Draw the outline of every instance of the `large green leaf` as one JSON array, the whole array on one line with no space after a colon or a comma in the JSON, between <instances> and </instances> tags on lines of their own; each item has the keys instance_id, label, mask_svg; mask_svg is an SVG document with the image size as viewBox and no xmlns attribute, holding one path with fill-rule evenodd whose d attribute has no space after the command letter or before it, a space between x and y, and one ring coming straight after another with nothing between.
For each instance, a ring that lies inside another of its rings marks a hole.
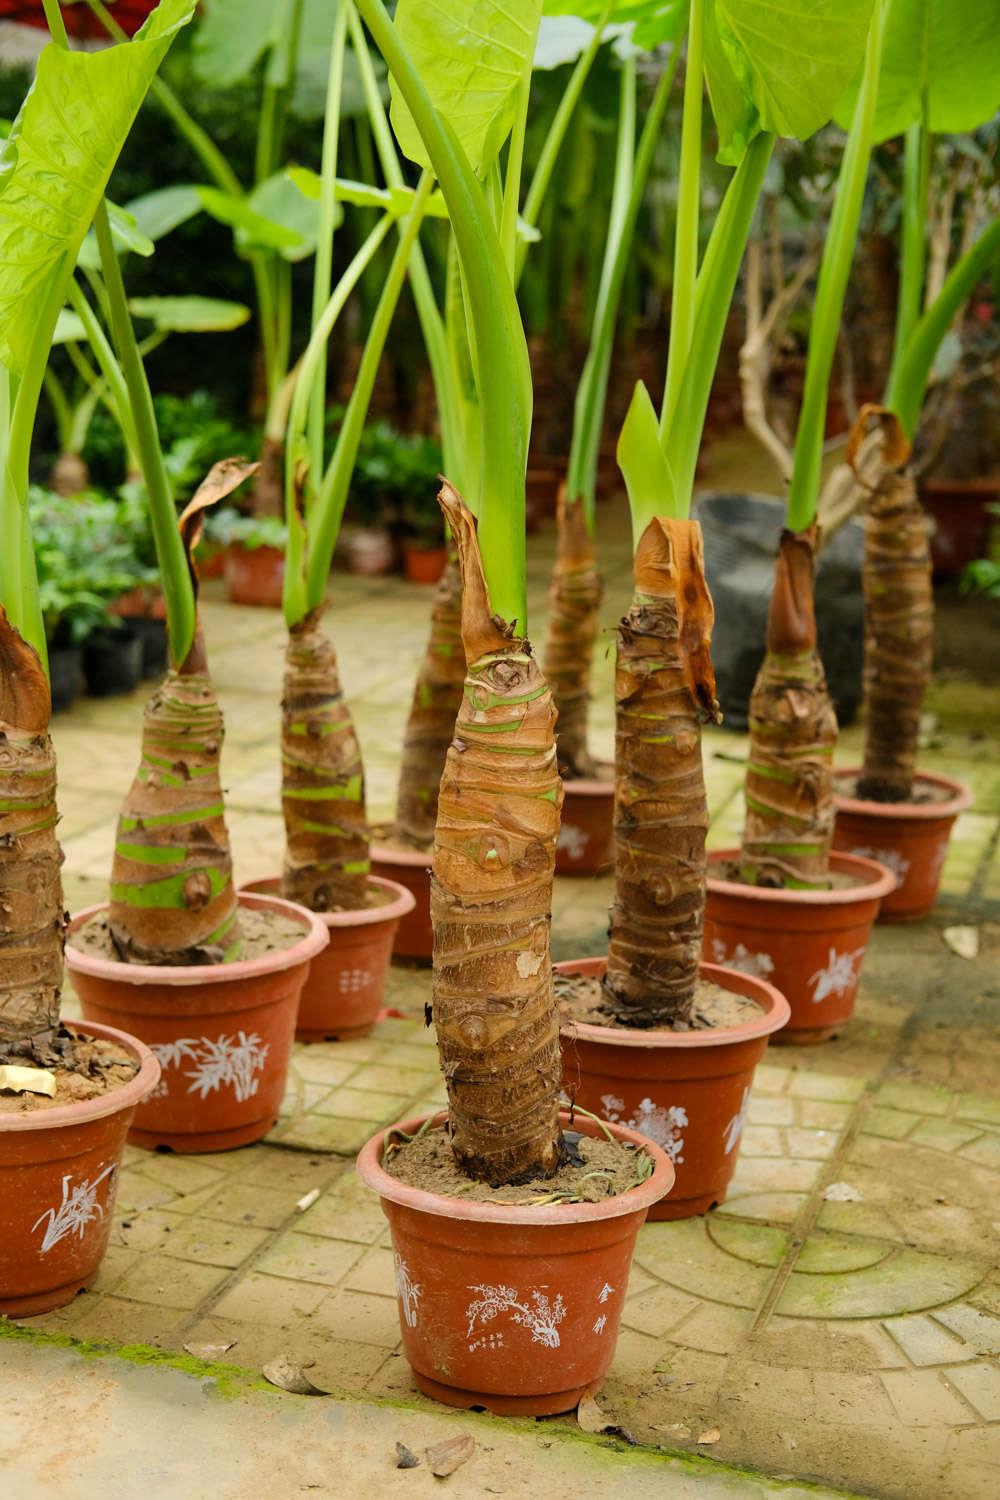
<instances>
[{"instance_id":1,"label":"large green leaf","mask_svg":"<svg viewBox=\"0 0 1000 1500\"><path fill-rule=\"evenodd\" d=\"M609 25L634 24L634 42L640 47L650 49L665 42L677 41L686 27L689 10L689 0L614 0L608 20ZM546 17L572 16L596 26L608 10L606 0L544 0L544 13Z\"/></svg>"},{"instance_id":2,"label":"large green leaf","mask_svg":"<svg viewBox=\"0 0 1000 1500\"><path fill-rule=\"evenodd\" d=\"M247 322L250 316L250 308L237 302L194 295L137 297L129 300L129 309L135 317L152 321L157 329L164 332L211 332L232 330Z\"/></svg>"},{"instance_id":3,"label":"large green leaf","mask_svg":"<svg viewBox=\"0 0 1000 1500\"><path fill-rule=\"evenodd\" d=\"M394 23L437 109L456 134L473 169L482 176L496 158L513 124L519 87L533 60L543 0L399 0ZM409 158L424 167L431 166L420 135L395 83L391 82L392 123L402 149Z\"/></svg>"},{"instance_id":4,"label":"large green leaf","mask_svg":"<svg viewBox=\"0 0 1000 1500\"><path fill-rule=\"evenodd\" d=\"M244 255L276 252L289 261L299 261L314 252L319 230L319 203L305 195L285 173L278 173L258 186L249 197L238 197L207 185L198 189L201 204L209 215L233 228L237 249Z\"/></svg>"},{"instance_id":5,"label":"large green leaf","mask_svg":"<svg viewBox=\"0 0 1000 1500\"><path fill-rule=\"evenodd\" d=\"M927 124L932 131L952 134L970 131L992 118L1000 108L1000 5L997 0L891 0L885 35L875 125L876 142L895 137L922 118L926 99ZM839 123L849 123L861 75L856 76L836 112Z\"/></svg>"},{"instance_id":6,"label":"large green leaf","mask_svg":"<svg viewBox=\"0 0 1000 1500\"><path fill-rule=\"evenodd\" d=\"M22 370L36 341L50 339L67 283L113 167L147 89L177 30L191 18L196 0L163 0L133 40L95 53L69 52L51 43L41 54L35 79L0 155L0 361L16 372Z\"/></svg>"},{"instance_id":7,"label":"large green leaf","mask_svg":"<svg viewBox=\"0 0 1000 1500\"><path fill-rule=\"evenodd\" d=\"M346 178L337 178L335 184L335 198L337 202L346 202L358 207L376 209L389 213L397 218L411 212L416 194L414 189L404 186L380 188ZM291 167L286 174L301 193L310 199L319 201L322 190L322 177L310 168ZM447 209L442 195L438 189L427 196L423 212L425 217L447 218Z\"/></svg>"},{"instance_id":8,"label":"large green leaf","mask_svg":"<svg viewBox=\"0 0 1000 1500\"><path fill-rule=\"evenodd\" d=\"M217 88L226 88L242 80L254 67L270 45L277 12L287 0L203 0L201 17L194 33L193 53L195 72L202 82Z\"/></svg>"},{"instance_id":9,"label":"large green leaf","mask_svg":"<svg viewBox=\"0 0 1000 1500\"><path fill-rule=\"evenodd\" d=\"M761 131L803 140L828 121L862 59L874 0L734 0L705 0L705 72L719 135L719 159L736 165L750 140Z\"/></svg>"},{"instance_id":10,"label":"large green leaf","mask_svg":"<svg viewBox=\"0 0 1000 1500\"><path fill-rule=\"evenodd\" d=\"M113 243L118 254L135 253L147 258L153 255L155 247L152 239L143 232L132 213L106 199L106 203ZM76 264L89 269L100 269L100 256L95 233L91 228L83 240Z\"/></svg>"},{"instance_id":11,"label":"large green leaf","mask_svg":"<svg viewBox=\"0 0 1000 1500\"><path fill-rule=\"evenodd\" d=\"M167 187L149 192L129 201L125 206L132 216L139 231L155 243L203 211L198 186L194 184L174 184Z\"/></svg>"}]
</instances>

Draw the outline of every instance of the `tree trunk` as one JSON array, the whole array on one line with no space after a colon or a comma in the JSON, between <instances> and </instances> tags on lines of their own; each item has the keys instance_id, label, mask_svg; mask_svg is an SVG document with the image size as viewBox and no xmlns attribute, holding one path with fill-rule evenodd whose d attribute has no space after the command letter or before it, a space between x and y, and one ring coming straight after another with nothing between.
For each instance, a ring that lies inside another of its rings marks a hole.
<instances>
[{"instance_id":1,"label":"tree trunk","mask_svg":"<svg viewBox=\"0 0 1000 1500\"><path fill-rule=\"evenodd\" d=\"M116 950L124 962L164 965L200 965L231 961L240 955L240 937L237 903L220 778L223 719L207 667L200 626L192 650L180 669L172 667L147 704L144 715L141 762L119 817L112 873L109 924Z\"/></svg>"},{"instance_id":2,"label":"tree trunk","mask_svg":"<svg viewBox=\"0 0 1000 1500\"><path fill-rule=\"evenodd\" d=\"M590 696L590 673L599 625L599 609L604 588L596 567L594 543L587 530L581 500L567 505L565 483L560 487L557 511L558 537L557 554L549 591L549 619L544 655L544 674L549 683L558 714L557 754L561 773L570 778L588 778L595 772L587 746L587 725Z\"/></svg>"},{"instance_id":3,"label":"tree trunk","mask_svg":"<svg viewBox=\"0 0 1000 1500\"><path fill-rule=\"evenodd\" d=\"M440 500L458 547L463 584L462 635L468 668L464 694L440 789L431 896L434 943L433 1003L441 1063L448 1093L452 1145L461 1170L476 1180L504 1185L555 1171L563 1155L558 1115L561 1074L558 1012L554 997L549 945L554 862L562 795L554 741L555 712L550 693L526 640L514 638L511 627L492 615L472 516L446 482Z\"/></svg>"},{"instance_id":4,"label":"tree trunk","mask_svg":"<svg viewBox=\"0 0 1000 1500\"><path fill-rule=\"evenodd\" d=\"M284 444L279 440L265 436L261 448L259 466L250 496L249 513L258 517L272 516L281 518L284 514Z\"/></svg>"},{"instance_id":5,"label":"tree trunk","mask_svg":"<svg viewBox=\"0 0 1000 1500\"><path fill-rule=\"evenodd\" d=\"M0 1061L16 1052L18 1043L49 1032L58 1025L63 959L64 916L60 872L62 856L56 836L56 759L49 736L50 698L48 683L37 653L18 634L0 607Z\"/></svg>"},{"instance_id":6,"label":"tree trunk","mask_svg":"<svg viewBox=\"0 0 1000 1500\"><path fill-rule=\"evenodd\" d=\"M916 767L920 719L924 698L931 676L933 653L933 602L931 561L927 522L911 476L894 472L886 474L870 497L867 516L864 573L865 621L865 657L864 674L867 699L867 723L863 770L856 789L859 797L890 804L910 799Z\"/></svg>"},{"instance_id":7,"label":"tree trunk","mask_svg":"<svg viewBox=\"0 0 1000 1500\"><path fill-rule=\"evenodd\" d=\"M281 894L317 912L361 909L366 903L369 866L369 833L366 814L364 776L360 746L342 688L333 644L320 628L322 607L313 610L289 632L282 706L282 799L286 833L286 851Z\"/></svg>"},{"instance_id":8,"label":"tree trunk","mask_svg":"<svg viewBox=\"0 0 1000 1500\"><path fill-rule=\"evenodd\" d=\"M616 686L615 835L615 891L604 993L618 1023L634 1028L668 1028L690 1019L701 956L705 895L705 844L708 816L701 750L701 719L720 720L710 653L714 608L705 582L701 530L697 522L659 519L649 524L635 552L635 598L618 631Z\"/></svg>"},{"instance_id":9,"label":"tree trunk","mask_svg":"<svg viewBox=\"0 0 1000 1500\"><path fill-rule=\"evenodd\" d=\"M782 532L768 619L765 656L752 692L749 709L750 747L746 786L746 815L740 873L749 883L772 887L828 889L828 858L834 823L832 760L838 726L815 641L814 574L818 530L815 525L804 533Z\"/></svg>"},{"instance_id":10,"label":"tree trunk","mask_svg":"<svg viewBox=\"0 0 1000 1500\"><path fill-rule=\"evenodd\" d=\"M432 607L430 634L417 678L405 731L398 787L394 835L401 843L418 850L428 850L433 843L437 814L440 781L459 710L465 678L465 662L461 636L461 578L456 557L451 555L436 589Z\"/></svg>"}]
</instances>

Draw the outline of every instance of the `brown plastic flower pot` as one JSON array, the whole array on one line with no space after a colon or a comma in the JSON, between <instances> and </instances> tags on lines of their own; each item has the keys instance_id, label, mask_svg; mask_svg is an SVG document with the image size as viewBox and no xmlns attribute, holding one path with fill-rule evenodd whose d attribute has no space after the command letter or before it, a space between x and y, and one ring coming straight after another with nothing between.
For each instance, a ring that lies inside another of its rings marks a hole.
<instances>
[{"instance_id":1,"label":"brown plastic flower pot","mask_svg":"<svg viewBox=\"0 0 1000 1500\"><path fill-rule=\"evenodd\" d=\"M240 907L277 911L302 926L302 938L290 947L227 964L196 966L133 965L111 960L72 946L74 934L92 917L108 909L102 904L80 912L69 921L66 951L67 966L87 1020L126 1026L149 1046L162 1064L159 1088L139 1107L128 1139L136 1145L187 1153L220 1151L245 1145L263 1137L276 1121L284 1093L300 997L312 961L328 943L325 923L300 906L271 897L240 893Z\"/></svg>"},{"instance_id":2,"label":"brown plastic flower pot","mask_svg":"<svg viewBox=\"0 0 1000 1500\"><path fill-rule=\"evenodd\" d=\"M315 914L327 931L329 942L314 959L301 993L295 1035L298 1040L308 1042L346 1040L368 1034L375 1026L382 1004L385 981L398 922L413 910L414 899L409 890L392 881L372 876L368 884L388 898L384 904L355 911L324 912ZM280 889L280 879L273 878L246 884L243 890L276 896Z\"/></svg>"},{"instance_id":3,"label":"brown plastic flower pot","mask_svg":"<svg viewBox=\"0 0 1000 1500\"><path fill-rule=\"evenodd\" d=\"M403 551L404 571L408 581L420 584L436 584L442 576L447 562L447 550L445 546L430 548L404 544Z\"/></svg>"},{"instance_id":4,"label":"brown plastic flower pot","mask_svg":"<svg viewBox=\"0 0 1000 1500\"><path fill-rule=\"evenodd\" d=\"M67 1303L94 1279L107 1247L121 1157L135 1108L157 1086L161 1066L147 1046L117 1029L88 1022L72 1024L70 1029L82 1036L102 1038L117 1044L140 1065L137 1074L124 1086L98 1097L27 1114L0 1114L0 1314L17 1318L44 1313Z\"/></svg>"},{"instance_id":5,"label":"brown plastic flower pot","mask_svg":"<svg viewBox=\"0 0 1000 1500\"><path fill-rule=\"evenodd\" d=\"M895 876L879 863L839 853L830 854L830 872L857 881L852 886L824 891L767 888L745 885L713 875L713 869L739 861L738 849L710 852L704 932L705 959L770 982L786 997L792 1013L789 1023L775 1038L776 1043L818 1044L839 1032L853 1013L863 959L880 903L895 887Z\"/></svg>"},{"instance_id":6,"label":"brown plastic flower pot","mask_svg":"<svg viewBox=\"0 0 1000 1500\"><path fill-rule=\"evenodd\" d=\"M939 775L919 773L915 785L950 794L939 801L919 803L878 803L836 793L835 848L856 856L873 859L888 868L896 877L897 887L884 898L877 917L879 922L904 922L920 920L930 912L936 900L951 833L956 818L972 804L971 792L961 783ZM835 782L852 780L859 774L857 770L835 772Z\"/></svg>"},{"instance_id":7,"label":"brown plastic flower pot","mask_svg":"<svg viewBox=\"0 0 1000 1500\"><path fill-rule=\"evenodd\" d=\"M760 1017L735 1027L685 1032L608 1027L580 1022L564 1022L561 1028L564 1088L573 1102L607 1120L623 1124L652 1140L670 1157L677 1175L673 1191L649 1209L649 1220L672 1220L698 1215L723 1202L736 1167L755 1069L765 1052L769 1037L787 1023L791 1011L786 1000L770 983L705 962L700 967L700 978L759 1003ZM606 967L606 957L563 962L554 966L557 973L602 978Z\"/></svg>"},{"instance_id":8,"label":"brown plastic flower pot","mask_svg":"<svg viewBox=\"0 0 1000 1500\"><path fill-rule=\"evenodd\" d=\"M258 607L280 608L282 603L284 572L284 551L279 548L265 546L249 549L233 543L225 553L224 572L229 602Z\"/></svg>"},{"instance_id":9,"label":"brown plastic flower pot","mask_svg":"<svg viewBox=\"0 0 1000 1500\"><path fill-rule=\"evenodd\" d=\"M373 844L370 851L370 867L372 875L395 882L405 887L414 898L414 905L399 921L392 950L395 957L429 963L433 954L433 935L430 912L431 853Z\"/></svg>"},{"instance_id":10,"label":"brown plastic flower pot","mask_svg":"<svg viewBox=\"0 0 1000 1500\"><path fill-rule=\"evenodd\" d=\"M564 781L564 797L555 863L555 873L563 875L590 876L609 871L614 865L614 782L609 780L572 779Z\"/></svg>"},{"instance_id":11,"label":"brown plastic flower pot","mask_svg":"<svg viewBox=\"0 0 1000 1500\"><path fill-rule=\"evenodd\" d=\"M613 1357L636 1237L650 1206L670 1190L675 1172L665 1152L634 1132L616 1124L609 1127L618 1139L641 1145L654 1160L653 1174L637 1187L605 1202L540 1206L478 1203L403 1185L380 1165L387 1132L380 1130L359 1153L358 1174L378 1194L391 1228L403 1346L419 1390L453 1407L483 1407L499 1415L543 1416L572 1410L584 1396L599 1389ZM576 1116L572 1127L592 1136L601 1132L600 1123ZM394 1127L411 1134L421 1128L423 1117Z\"/></svg>"}]
</instances>

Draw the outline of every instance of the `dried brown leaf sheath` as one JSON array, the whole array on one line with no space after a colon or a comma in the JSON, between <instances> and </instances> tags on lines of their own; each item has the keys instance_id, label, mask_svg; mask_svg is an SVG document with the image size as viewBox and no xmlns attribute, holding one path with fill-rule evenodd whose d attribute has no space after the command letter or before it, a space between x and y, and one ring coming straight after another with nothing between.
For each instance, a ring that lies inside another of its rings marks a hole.
<instances>
[{"instance_id":1,"label":"dried brown leaf sheath","mask_svg":"<svg viewBox=\"0 0 1000 1500\"><path fill-rule=\"evenodd\" d=\"M557 512L558 530L557 554L549 591L549 618L544 654L544 675L549 682L558 714L558 758L561 772L570 777L585 778L593 774L593 764L587 748L587 724L590 693L590 672L599 625L599 611L603 589L596 565L595 549L584 520L581 502L567 505L565 483L560 487Z\"/></svg>"},{"instance_id":2,"label":"dried brown leaf sheath","mask_svg":"<svg viewBox=\"0 0 1000 1500\"><path fill-rule=\"evenodd\" d=\"M437 817L439 786L460 705L465 677L465 659L461 636L461 578L456 557L451 554L434 593L429 639L418 674L405 732L401 762L394 833L407 846L423 851L432 845Z\"/></svg>"},{"instance_id":3,"label":"dried brown leaf sheath","mask_svg":"<svg viewBox=\"0 0 1000 1500\"><path fill-rule=\"evenodd\" d=\"M60 871L62 857L56 836L56 769L54 752L48 733L50 697L46 675L35 650L24 641L0 607L0 1057L5 1045L47 1031L58 1023L63 954L64 921Z\"/></svg>"},{"instance_id":4,"label":"dried brown leaf sheath","mask_svg":"<svg viewBox=\"0 0 1000 1500\"><path fill-rule=\"evenodd\" d=\"M867 514L864 571L865 626L864 671L868 718L863 771L858 784L858 796L878 801L899 802L911 796L916 764L921 710L932 672L934 622L930 548L927 522L910 475L886 473L870 497Z\"/></svg>"},{"instance_id":5,"label":"dried brown leaf sheath","mask_svg":"<svg viewBox=\"0 0 1000 1500\"><path fill-rule=\"evenodd\" d=\"M817 648L813 584L818 531L814 525L807 532L782 534L767 625L766 653L749 702L750 751L746 785L746 815L742 855L743 878L758 885L825 888L834 817L832 759L838 726Z\"/></svg>"},{"instance_id":6,"label":"dried brown leaf sheath","mask_svg":"<svg viewBox=\"0 0 1000 1500\"><path fill-rule=\"evenodd\" d=\"M431 896L434 933L434 1011L441 1062L448 1092L453 1149L463 1170L475 1179L504 1184L557 1166L561 1150L557 1108L561 1076L558 1017L553 991L549 939L553 871L562 795L554 744L555 711L549 691L527 642L513 638L492 615L472 516L447 482L439 498L457 544L463 582L462 633L468 667L464 694L440 789Z\"/></svg>"},{"instance_id":7,"label":"dried brown leaf sheath","mask_svg":"<svg viewBox=\"0 0 1000 1500\"><path fill-rule=\"evenodd\" d=\"M705 842L708 820L701 751L701 717L719 718L710 653L713 607L705 580L700 527L696 522L656 519L642 536L635 557L636 592L631 608L619 626L616 681L615 890L605 991L621 1024L639 1027L668 1026L690 1015L701 951L705 893Z\"/></svg>"}]
</instances>

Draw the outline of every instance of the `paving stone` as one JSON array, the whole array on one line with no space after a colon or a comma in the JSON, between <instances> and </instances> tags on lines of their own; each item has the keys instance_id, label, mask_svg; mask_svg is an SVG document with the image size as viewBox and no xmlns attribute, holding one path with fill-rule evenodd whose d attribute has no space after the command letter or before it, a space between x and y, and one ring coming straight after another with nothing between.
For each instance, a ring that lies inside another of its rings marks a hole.
<instances>
[{"instance_id":1,"label":"paving stone","mask_svg":"<svg viewBox=\"0 0 1000 1500\"><path fill-rule=\"evenodd\" d=\"M113 1287L117 1296L162 1307L181 1309L195 1308L221 1286L228 1276L226 1270L209 1265L199 1265L188 1261L181 1270L177 1261L163 1254L151 1254L140 1258Z\"/></svg>"},{"instance_id":2,"label":"paving stone","mask_svg":"<svg viewBox=\"0 0 1000 1500\"><path fill-rule=\"evenodd\" d=\"M638 1296L629 1295L623 1313L623 1325L647 1335L660 1336L668 1333L688 1314L701 1304L699 1299L660 1284L655 1289Z\"/></svg>"},{"instance_id":3,"label":"paving stone","mask_svg":"<svg viewBox=\"0 0 1000 1500\"><path fill-rule=\"evenodd\" d=\"M268 1139L273 1143L298 1147L304 1150L354 1156L374 1132L370 1123L317 1112L305 1116L298 1116L290 1125L281 1125Z\"/></svg>"},{"instance_id":4,"label":"paving stone","mask_svg":"<svg viewBox=\"0 0 1000 1500\"><path fill-rule=\"evenodd\" d=\"M924 1120L912 1131L909 1138L913 1143L942 1151L953 1152L982 1136L982 1129L975 1125L938 1119Z\"/></svg>"},{"instance_id":5,"label":"paving stone","mask_svg":"<svg viewBox=\"0 0 1000 1500\"><path fill-rule=\"evenodd\" d=\"M947 1372L947 1379L960 1393L986 1422L1000 1422L1000 1371L995 1364L976 1363L950 1368Z\"/></svg>"},{"instance_id":6,"label":"paving stone","mask_svg":"<svg viewBox=\"0 0 1000 1500\"><path fill-rule=\"evenodd\" d=\"M352 1183L346 1190L337 1185L322 1195L318 1201L302 1215L298 1226L303 1233L347 1241L363 1245L373 1243L388 1233L388 1224L375 1196L361 1185Z\"/></svg>"},{"instance_id":7,"label":"paving stone","mask_svg":"<svg viewBox=\"0 0 1000 1500\"><path fill-rule=\"evenodd\" d=\"M920 1366L948 1364L973 1359L975 1351L961 1339L953 1335L928 1315L901 1316L885 1321L883 1326L912 1363Z\"/></svg>"},{"instance_id":8,"label":"paving stone","mask_svg":"<svg viewBox=\"0 0 1000 1500\"><path fill-rule=\"evenodd\" d=\"M754 1316L752 1310L713 1303L705 1303L672 1333L672 1340L681 1346L709 1353L731 1355L738 1352L741 1343L752 1327Z\"/></svg>"},{"instance_id":9,"label":"paving stone","mask_svg":"<svg viewBox=\"0 0 1000 1500\"><path fill-rule=\"evenodd\" d=\"M958 1154L964 1159L1000 1171L1000 1137L991 1133L985 1133L975 1141L962 1147Z\"/></svg>"},{"instance_id":10,"label":"paving stone","mask_svg":"<svg viewBox=\"0 0 1000 1500\"><path fill-rule=\"evenodd\" d=\"M888 1108L874 1107L865 1115L861 1128L863 1134L892 1139L904 1139L920 1123L921 1117L917 1114Z\"/></svg>"},{"instance_id":11,"label":"paving stone","mask_svg":"<svg viewBox=\"0 0 1000 1500\"><path fill-rule=\"evenodd\" d=\"M788 1235L781 1229L732 1218L728 1219L713 1215L705 1218L705 1228L710 1239L719 1247L731 1255L756 1265L773 1268L780 1264L788 1248Z\"/></svg>"},{"instance_id":12,"label":"paving stone","mask_svg":"<svg viewBox=\"0 0 1000 1500\"><path fill-rule=\"evenodd\" d=\"M200 1216L197 1220L180 1221L180 1226L165 1237L163 1251L172 1258L220 1267L237 1268L267 1240L267 1230L216 1222Z\"/></svg>"},{"instance_id":13,"label":"paving stone","mask_svg":"<svg viewBox=\"0 0 1000 1500\"><path fill-rule=\"evenodd\" d=\"M878 1376L824 1370L815 1372L813 1383L813 1397L815 1413L820 1421L855 1424L870 1427L892 1416L892 1407Z\"/></svg>"},{"instance_id":14,"label":"paving stone","mask_svg":"<svg viewBox=\"0 0 1000 1500\"><path fill-rule=\"evenodd\" d=\"M841 1102L854 1102L864 1091L864 1079L813 1072L796 1071L790 1087L790 1093L796 1098Z\"/></svg>"},{"instance_id":15,"label":"paving stone","mask_svg":"<svg viewBox=\"0 0 1000 1500\"><path fill-rule=\"evenodd\" d=\"M845 1274L803 1274L793 1269L776 1305L776 1310L787 1315L814 1316L837 1318L864 1317L886 1317L894 1314L920 1310L951 1300L968 1290L980 1279L980 1266L954 1257L935 1256L897 1247L891 1254L865 1269Z\"/></svg>"},{"instance_id":16,"label":"paving stone","mask_svg":"<svg viewBox=\"0 0 1000 1500\"><path fill-rule=\"evenodd\" d=\"M802 1099L796 1101L797 1121L803 1127L839 1132L846 1124L850 1116L852 1106L847 1103L840 1103L823 1100Z\"/></svg>"},{"instance_id":17,"label":"paving stone","mask_svg":"<svg viewBox=\"0 0 1000 1500\"><path fill-rule=\"evenodd\" d=\"M814 1373L804 1369L783 1369L772 1365L733 1360L730 1365L719 1406L723 1415L734 1406L767 1412L779 1412L797 1424L810 1422L814 1413Z\"/></svg>"},{"instance_id":18,"label":"paving stone","mask_svg":"<svg viewBox=\"0 0 1000 1500\"><path fill-rule=\"evenodd\" d=\"M751 1096L747 1120L753 1125L790 1125L795 1123L795 1101L789 1097L758 1094L756 1088Z\"/></svg>"},{"instance_id":19,"label":"paving stone","mask_svg":"<svg viewBox=\"0 0 1000 1500\"><path fill-rule=\"evenodd\" d=\"M256 1269L265 1274L333 1286L338 1284L363 1253L357 1244L304 1233L297 1231L285 1232L258 1260Z\"/></svg>"},{"instance_id":20,"label":"paving stone","mask_svg":"<svg viewBox=\"0 0 1000 1500\"><path fill-rule=\"evenodd\" d=\"M978 1094L964 1093L959 1096L958 1104L955 1110L955 1118L961 1120L970 1120L1000 1127L1000 1099L992 1098Z\"/></svg>"},{"instance_id":21,"label":"paving stone","mask_svg":"<svg viewBox=\"0 0 1000 1500\"><path fill-rule=\"evenodd\" d=\"M211 1306L212 1315L240 1322L288 1325L312 1314L329 1293L327 1285L293 1280L253 1271L225 1291Z\"/></svg>"},{"instance_id":22,"label":"paving stone","mask_svg":"<svg viewBox=\"0 0 1000 1500\"><path fill-rule=\"evenodd\" d=\"M410 1096L358 1088L345 1085L334 1089L319 1108L320 1113L334 1114L369 1124L391 1124L401 1117Z\"/></svg>"},{"instance_id":23,"label":"paving stone","mask_svg":"<svg viewBox=\"0 0 1000 1500\"><path fill-rule=\"evenodd\" d=\"M824 1160L830 1156L836 1148L838 1141L838 1135L835 1131L792 1128L785 1132L788 1150L791 1155L795 1157L816 1160Z\"/></svg>"},{"instance_id":24,"label":"paving stone","mask_svg":"<svg viewBox=\"0 0 1000 1500\"><path fill-rule=\"evenodd\" d=\"M221 1191L208 1195L199 1210L199 1215L236 1225L246 1225L267 1229L279 1228L294 1212L300 1193L295 1187L287 1191L255 1185L247 1181L238 1180L227 1184Z\"/></svg>"},{"instance_id":25,"label":"paving stone","mask_svg":"<svg viewBox=\"0 0 1000 1500\"><path fill-rule=\"evenodd\" d=\"M931 1370L882 1372L880 1378L901 1421L913 1427L946 1425L956 1426L973 1422L975 1418L966 1405L948 1389L941 1374Z\"/></svg>"},{"instance_id":26,"label":"paving stone","mask_svg":"<svg viewBox=\"0 0 1000 1500\"><path fill-rule=\"evenodd\" d=\"M741 1156L746 1157L773 1157L780 1158L785 1155L784 1143L778 1130L772 1126L756 1125L747 1124L744 1128L741 1145Z\"/></svg>"},{"instance_id":27,"label":"paving stone","mask_svg":"<svg viewBox=\"0 0 1000 1500\"><path fill-rule=\"evenodd\" d=\"M394 1262L391 1250L379 1247L365 1252L353 1265L344 1280L344 1287L348 1290L371 1293L395 1298L394 1275Z\"/></svg>"},{"instance_id":28,"label":"paving stone","mask_svg":"<svg viewBox=\"0 0 1000 1500\"><path fill-rule=\"evenodd\" d=\"M328 1329L339 1338L372 1345L388 1350L396 1348L401 1338L398 1310L394 1299L371 1294L344 1290L330 1294L319 1306L313 1315L313 1321Z\"/></svg>"},{"instance_id":29,"label":"paving stone","mask_svg":"<svg viewBox=\"0 0 1000 1500\"><path fill-rule=\"evenodd\" d=\"M825 1233L813 1233L805 1242L796 1260L794 1269L797 1273L818 1274L838 1274L866 1270L881 1263L894 1253L891 1245L854 1236L841 1236Z\"/></svg>"},{"instance_id":30,"label":"paving stone","mask_svg":"<svg viewBox=\"0 0 1000 1500\"><path fill-rule=\"evenodd\" d=\"M179 1318L186 1316L176 1309L128 1300L113 1294L83 1294L77 1298L73 1306L77 1313L71 1328L72 1337L83 1340L106 1341L119 1345L132 1343L168 1347ZM38 1320L32 1319L29 1327L35 1327Z\"/></svg>"},{"instance_id":31,"label":"paving stone","mask_svg":"<svg viewBox=\"0 0 1000 1500\"><path fill-rule=\"evenodd\" d=\"M936 1308L933 1315L936 1319L969 1343L977 1354L1000 1355L1000 1318L963 1303L953 1306Z\"/></svg>"},{"instance_id":32,"label":"paving stone","mask_svg":"<svg viewBox=\"0 0 1000 1500\"><path fill-rule=\"evenodd\" d=\"M745 1193L731 1190L723 1206L717 1212L717 1217L732 1216L763 1220L783 1224L792 1224L801 1212L806 1199L803 1193Z\"/></svg>"},{"instance_id":33,"label":"paving stone","mask_svg":"<svg viewBox=\"0 0 1000 1500\"><path fill-rule=\"evenodd\" d=\"M819 1161L785 1157L781 1158L750 1157L741 1155L733 1182L733 1189L767 1192L808 1192L814 1185L821 1169Z\"/></svg>"},{"instance_id":34,"label":"paving stone","mask_svg":"<svg viewBox=\"0 0 1000 1500\"><path fill-rule=\"evenodd\" d=\"M932 1116L946 1116L950 1110L954 1096L949 1090L932 1086L903 1082L891 1082L880 1085L875 1098L880 1106Z\"/></svg>"},{"instance_id":35,"label":"paving stone","mask_svg":"<svg viewBox=\"0 0 1000 1500\"><path fill-rule=\"evenodd\" d=\"M641 1232L636 1254L639 1264L669 1285L697 1296L711 1295L715 1301L742 1308L756 1307L763 1295L770 1276L770 1269L730 1255L713 1242L701 1220L690 1220L647 1226ZM749 1223L742 1225L732 1220L733 1227L752 1231L759 1227Z\"/></svg>"},{"instance_id":36,"label":"paving stone","mask_svg":"<svg viewBox=\"0 0 1000 1500\"><path fill-rule=\"evenodd\" d=\"M768 1062L759 1064L754 1075L754 1095L761 1094L775 1095L783 1093L787 1090L795 1074L793 1069Z\"/></svg>"},{"instance_id":37,"label":"paving stone","mask_svg":"<svg viewBox=\"0 0 1000 1500\"><path fill-rule=\"evenodd\" d=\"M328 1084L332 1086L346 1083L361 1065L357 1060L345 1058L335 1054L331 1055L323 1049L334 1044L315 1044L295 1049L294 1066L303 1078L312 1082Z\"/></svg>"}]
</instances>

